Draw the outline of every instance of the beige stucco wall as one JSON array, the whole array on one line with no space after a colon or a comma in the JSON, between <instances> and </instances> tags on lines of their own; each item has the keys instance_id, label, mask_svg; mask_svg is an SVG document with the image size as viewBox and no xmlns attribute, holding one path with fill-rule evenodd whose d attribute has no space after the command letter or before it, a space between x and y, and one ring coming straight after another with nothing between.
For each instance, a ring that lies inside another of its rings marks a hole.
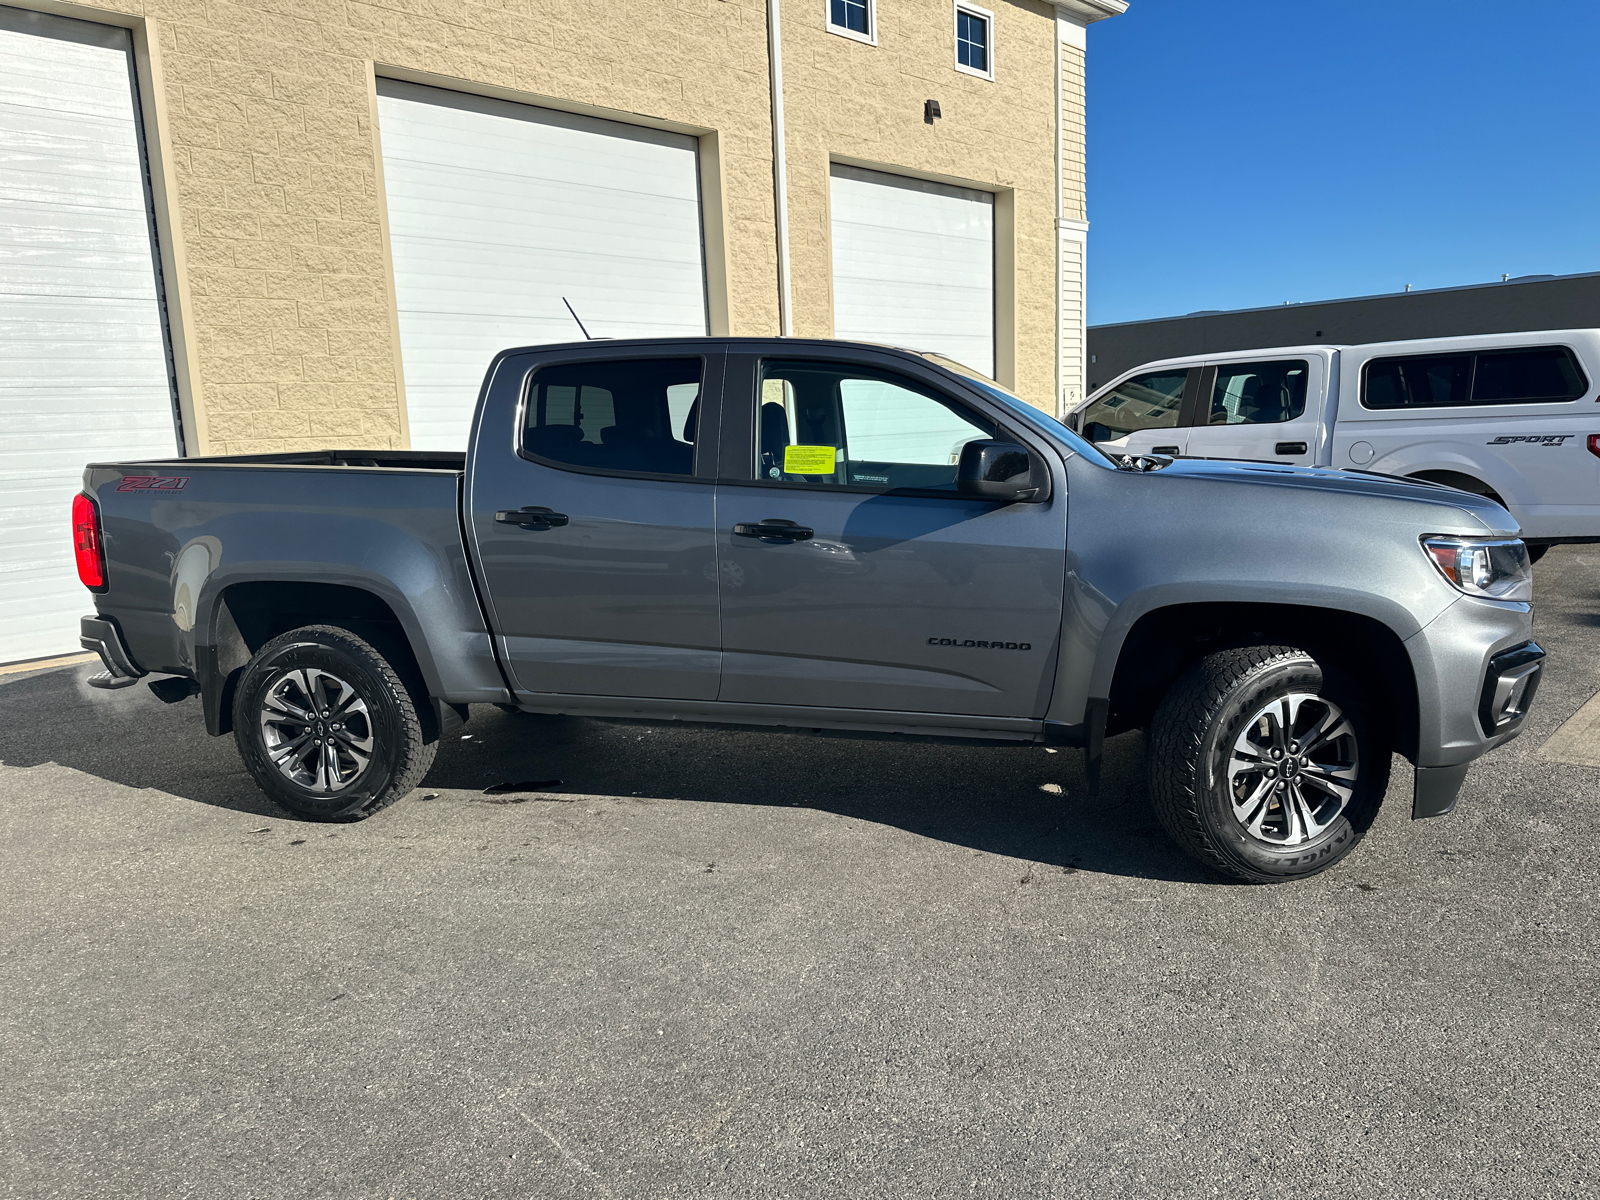
<instances>
[{"instance_id":1,"label":"beige stucco wall","mask_svg":"<svg viewBox=\"0 0 1600 1200\"><path fill-rule=\"evenodd\" d=\"M996 346L1000 378L1039 403L1051 403L1055 385L1055 9L1029 0L989 5L995 14L993 82L954 69L954 12L950 0L879 0L877 46L869 46L825 31L822 0L790 0L784 9L785 81L795 333L804 336L832 336L828 169L830 159L964 183L997 193L997 243L1009 232L1003 209L1014 212L1014 247L997 246L998 307L1007 309L1007 269L1015 264L1015 333L1002 310L997 341L1011 341L1015 352ZM924 123L924 100L938 99L943 116L931 125Z\"/></svg>"},{"instance_id":2,"label":"beige stucco wall","mask_svg":"<svg viewBox=\"0 0 1600 1200\"><path fill-rule=\"evenodd\" d=\"M574 5L490 0L149 0L112 4L7 0L68 15L105 14L137 30L162 222L190 453L233 453L339 445L403 446L404 415L372 103L373 72L643 121L699 134L709 164L706 219L714 332L772 334L778 327L765 0L642 0ZM1056 85L1054 9L1031 0L996 3L995 82L955 71L951 0L882 0L876 48L825 32L824 0L786 0L783 25L796 333L832 334L827 165L832 158L995 189L1014 218L1014 254L1000 246L1001 337L1015 342L1015 367L1001 366L1025 395L1052 408L1057 386ZM945 117L932 126L922 123L923 99L940 99ZM1067 137L1081 163L1081 128ZM1015 305L1005 303L1013 261Z\"/></svg>"}]
</instances>

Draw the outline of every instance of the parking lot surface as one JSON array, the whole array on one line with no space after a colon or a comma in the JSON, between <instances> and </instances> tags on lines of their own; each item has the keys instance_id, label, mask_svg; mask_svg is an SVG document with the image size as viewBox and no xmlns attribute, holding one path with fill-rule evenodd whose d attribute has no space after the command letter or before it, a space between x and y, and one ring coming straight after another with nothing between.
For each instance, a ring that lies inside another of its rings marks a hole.
<instances>
[{"instance_id":1,"label":"parking lot surface","mask_svg":"<svg viewBox=\"0 0 1600 1200\"><path fill-rule=\"evenodd\" d=\"M1140 733L1110 741L1103 794L1089 800L1076 752L622 726L477 709L414 796L359 826L294 821L254 790L228 739L207 739L195 702L165 707L142 687L106 694L85 687L88 665L0 679L0 1197L381 1197L1562 1196L1600 1191L1600 1023L1596 1020L1600 770L1557 733L1600 688L1600 547L1561 547L1538 565L1536 634L1551 657L1524 736L1473 768L1456 814L1410 823L1410 768L1399 761L1384 812L1352 859L1310 882L1266 888L1230 884L1169 845L1147 808ZM484 796L495 782L561 780L532 793Z\"/></svg>"}]
</instances>

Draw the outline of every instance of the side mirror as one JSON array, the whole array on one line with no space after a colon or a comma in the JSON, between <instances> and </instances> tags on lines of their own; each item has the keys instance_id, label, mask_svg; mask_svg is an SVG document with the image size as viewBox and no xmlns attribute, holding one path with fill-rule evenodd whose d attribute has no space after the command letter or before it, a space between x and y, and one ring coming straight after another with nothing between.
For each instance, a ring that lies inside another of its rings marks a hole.
<instances>
[{"instance_id":1,"label":"side mirror","mask_svg":"<svg viewBox=\"0 0 1600 1200\"><path fill-rule=\"evenodd\" d=\"M1100 422L1089 422L1080 432L1090 443L1096 443L1113 440L1121 434Z\"/></svg>"},{"instance_id":2,"label":"side mirror","mask_svg":"<svg viewBox=\"0 0 1600 1200\"><path fill-rule=\"evenodd\" d=\"M956 477L957 493L971 497L1009 502L1043 499L1047 490L1045 466L1025 448L1016 444L996 441L980 440L967 443L962 447Z\"/></svg>"}]
</instances>

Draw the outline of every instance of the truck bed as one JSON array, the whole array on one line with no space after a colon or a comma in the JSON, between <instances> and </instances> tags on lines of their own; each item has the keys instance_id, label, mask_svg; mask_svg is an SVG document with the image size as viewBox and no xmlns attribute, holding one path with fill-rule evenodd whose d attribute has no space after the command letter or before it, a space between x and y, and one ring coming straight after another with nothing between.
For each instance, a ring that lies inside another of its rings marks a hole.
<instances>
[{"instance_id":1,"label":"truck bed","mask_svg":"<svg viewBox=\"0 0 1600 1200\"><path fill-rule=\"evenodd\" d=\"M465 453L326 449L312 452L164 459L90 464L84 486L101 510L108 585L95 607L118 624L135 665L144 671L205 677L208 666L198 648L220 645L224 670L236 665L226 654L249 656L261 640L281 630L256 618L261 613L312 611L314 619L395 622L405 631L430 694L453 702L496 702L507 699L463 545L459 506Z\"/></svg>"},{"instance_id":2,"label":"truck bed","mask_svg":"<svg viewBox=\"0 0 1600 1200\"><path fill-rule=\"evenodd\" d=\"M394 469L464 471L465 452L382 450L351 449L248 455L232 455L146 461L140 465L157 465L188 466L196 464L221 465L269 465L347 467Z\"/></svg>"}]
</instances>

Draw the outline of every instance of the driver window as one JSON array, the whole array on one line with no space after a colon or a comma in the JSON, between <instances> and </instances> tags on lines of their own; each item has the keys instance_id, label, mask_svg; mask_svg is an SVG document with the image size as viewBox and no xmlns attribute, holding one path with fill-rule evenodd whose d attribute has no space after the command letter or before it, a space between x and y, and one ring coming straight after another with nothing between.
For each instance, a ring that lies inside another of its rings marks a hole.
<instances>
[{"instance_id":1,"label":"driver window","mask_svg":"<svg viewBox=\"0 0 1600 1200\"><path fill-rule=\"evenodd\" d=\"M1116 440L1140 430L1172 428L1178 424L1188 371L1179 369L1151 373L1127 380L1085 409L1080 420L1081 433L1091 442Z\"/></svg>"},{"instance_id":2,"label":"driver window","mask_svg":"<svg viewBox=\"0 0 1600 1200\"><path fill-rule=\"evenodd\" d=\"M858 367L770 360L762 362L755 472L759 480L834 486L953 490L962 447L969 441L995 438L995 425L985 418L902 377Z\"/></svg>"}]
</instances>

